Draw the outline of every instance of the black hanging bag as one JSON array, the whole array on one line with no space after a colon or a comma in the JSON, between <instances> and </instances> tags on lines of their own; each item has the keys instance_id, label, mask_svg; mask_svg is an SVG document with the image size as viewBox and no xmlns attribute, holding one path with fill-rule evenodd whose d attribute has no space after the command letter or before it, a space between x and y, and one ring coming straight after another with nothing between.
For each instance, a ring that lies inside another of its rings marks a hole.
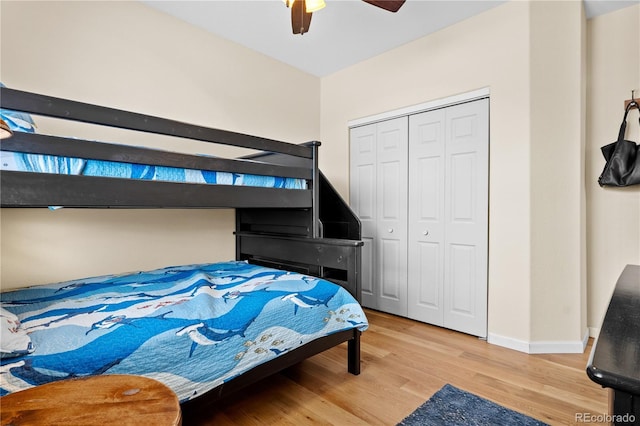
<instances>
[{"instance_id":1,"label":"black hanging bag","mask_svg":"<svg viewBox=\"0 0 640 426\"><path fill-rule=\"evenodd\" d=\"M638 103L634 100L627 105L622 123L620 127L619 133L617 141L602 147L601 150L606 161L604 169L598 180L600 186L608 186L621 187L640 184L640 145L624 139L626 130L627 116L630 110L634 108L638 108Z\"/></svg>"}]
</instances>

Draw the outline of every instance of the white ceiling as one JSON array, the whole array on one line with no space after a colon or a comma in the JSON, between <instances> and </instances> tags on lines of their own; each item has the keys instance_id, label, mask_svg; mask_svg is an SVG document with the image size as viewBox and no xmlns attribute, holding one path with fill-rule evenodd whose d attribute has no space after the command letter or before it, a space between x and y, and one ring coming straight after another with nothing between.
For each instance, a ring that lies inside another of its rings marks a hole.
<instances>
[{"instance_id":1,"label":"white ceiling","mask_svg":"<svg viewBox=\"0 0 640 426\"><path fill-rule=\"evenodd\" d=\"M506 0L408 0L397 13L391 13L358 0L326 0L327 6L313 15L309 32L303 35L292 35L289 10L281 0L263 0L257 1L239 0L193 1L141 0L147 5L176 17L226 39L233 41L316 76L322 77L478 14L501 4ZM586 14L589 18L640 2L640 0L584 0Z\"/></svg>"}]
</instances>

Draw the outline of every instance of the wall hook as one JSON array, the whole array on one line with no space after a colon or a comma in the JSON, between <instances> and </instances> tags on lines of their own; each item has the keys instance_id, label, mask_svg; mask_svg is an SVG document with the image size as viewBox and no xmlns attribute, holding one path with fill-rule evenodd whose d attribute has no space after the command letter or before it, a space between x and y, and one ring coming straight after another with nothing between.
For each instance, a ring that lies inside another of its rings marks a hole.
<instances>
[{"instance_id":1,"label":"wall hook","mask_svg":"<svg viewBox=\"0 0 640 426\"><path fill-rule=\"evenodd\" d=\"M630 100L626 100L624 103L625 111L629 105L632 104L633 104L630 109L637 109L639 108L637 100L635 98L635 89L631 90L631 98Z\"/></svg>"}]
</instances>

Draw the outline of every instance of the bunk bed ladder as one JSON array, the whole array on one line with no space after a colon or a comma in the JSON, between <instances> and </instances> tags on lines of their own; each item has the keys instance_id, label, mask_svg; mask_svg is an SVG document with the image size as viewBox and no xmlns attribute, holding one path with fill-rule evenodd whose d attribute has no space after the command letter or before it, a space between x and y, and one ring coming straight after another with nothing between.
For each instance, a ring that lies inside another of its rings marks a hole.
<instances>
[{"instance_id":1,"label":"bunk bed ladder","mask_svg":"<svg viewBox=\"0 0 640 426\"><path fill-rule=\"evenodd\" d=\"M361 298L361 248L362 244L359 219L317 166L317 148L320 142L311 142L307 144L314 147L314 179L312 183L314 209L303 208L299 209L243 208L236 209L236 259L246 260L266 266L280 267L324 278L337 283L351 292L359 302ZM291 163L291 157L268 153L252 155L251 159L283 165L296 165Z\"/></svg>"}]
</instances>

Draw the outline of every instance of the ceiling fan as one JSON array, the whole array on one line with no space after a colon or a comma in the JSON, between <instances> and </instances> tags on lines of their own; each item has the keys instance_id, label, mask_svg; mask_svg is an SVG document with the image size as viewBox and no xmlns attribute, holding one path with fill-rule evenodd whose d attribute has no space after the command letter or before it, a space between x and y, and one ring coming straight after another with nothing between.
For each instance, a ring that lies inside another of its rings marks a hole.
<instances>
[{"instance_id":1,"label":"ceiling fan","mask_svg":"<svg viewBox=\"0 0 640 426\"><path fill-rule=\"evenodd\" d=\"M284 0L286 6L291 8L291 18L293 34L303 34L308 32L311 21L312 13L325 7L325 3L324 0ZM362 0L365 2L391 12L397 12L405 2L405 0Z\"/></svg>"}]
</instances>

